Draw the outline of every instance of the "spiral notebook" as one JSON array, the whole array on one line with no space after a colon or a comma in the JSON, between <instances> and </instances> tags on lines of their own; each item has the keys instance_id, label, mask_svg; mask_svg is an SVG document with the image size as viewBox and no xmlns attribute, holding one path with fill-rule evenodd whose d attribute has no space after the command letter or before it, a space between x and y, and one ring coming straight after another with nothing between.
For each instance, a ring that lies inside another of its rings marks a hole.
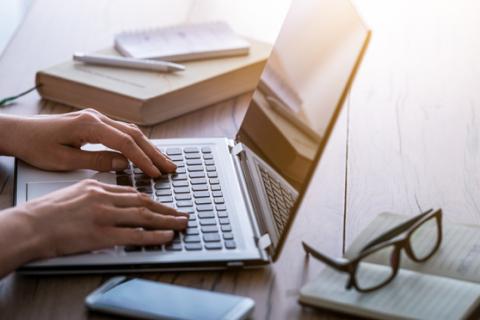
<instances>
[{"instance_id":1,"label":"spiral notebook","mask_svg":"<svg viewBox=\"0 0 480 320\"><path fill-rule=\"evenodd\" d=\"M125 56L143 59L159 59L171 61L185 61L245 55L249 54L250 43L238 35L224 22L210 22L197 24L180 25L154 29L126 32L116 35L115 40L115 47L121 54Z\"/></svg>"},{"instance_id":2,"label":"spiral notebook","mask_svg":"<svg viewBox=\"0 0 480 320\"><path fill-rule=\"evenodd\" d=\"M480 226L445 223L444 227L442 244L438 252L427 261L423 263L415 263L403 255L401 261L401 267L395 279L388 285L376 291L368 293L360 293L355 290L346 290L347 275L326 267L316 279L306 284L301 290L300 299L301 303L370 318L385 319L479 319L480 295ZM362 248L362 244L367 243L385 230L404 221L406 217L389 213L385 213L380 215L357 237L345 254L346 258L351 258ZM372 255L362 267L369 269L369 274L382 276L385 272L391 272L390 267L385 266L382 259L376 259Z\"/></svg>"}]
</instances>

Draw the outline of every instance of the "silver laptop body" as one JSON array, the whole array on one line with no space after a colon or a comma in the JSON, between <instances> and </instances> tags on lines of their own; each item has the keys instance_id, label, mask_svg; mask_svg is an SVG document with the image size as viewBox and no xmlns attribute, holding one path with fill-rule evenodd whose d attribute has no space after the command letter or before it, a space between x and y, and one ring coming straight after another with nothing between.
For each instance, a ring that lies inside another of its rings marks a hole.
<instances>
[{"instance_id":1,"label":"silver laptop body","mask_svg":"<svg viewBox=\"0 0 480 320\"><path fill-rule=\"evenodd\" d=\"M263 264L269 262L269 256L266 250L271 243L269 235L261 230L258 221L263 221L272 227L273 223L266 214L259 219L258 214L269 207L261 204L267 203L266 191L260 181L260 167L267 170L287 188L296 199L297 191L264 162L246 147L223 138L187 139L151 140L162 150L174 149L197 148L200 154L202 148L209 147L215 160L216 171L221 189L223 199L229 223L221 225L217 214L215 226L220 234L222 226L230 226L234 235L235 249L227 249L223 246L219 249L209 250L205 248L194 250L169 251L164 245L155 250L147 248L138 248L128 251L121 247L89 253L56 258L32 263L24 267L24 271L30 270L52 272L69 271L82 272L91 272L95 270L108 272L120 269L151 270L161 265L162 269L173 269L193 267L236 267L254 264ZM90 170L82 170L66 173L45 172L21 162L17 163L16 203L21 204L27 201L72 184L84 179L91 178L107 183L117 184L117 173L101 173ZM197 218L189 222L201 229L202 218ZM162 197L155 195L156 191L155 186L155 180L152 179L152 197L157 199ZM102 149L100 145L89 145L86 150ZM247 188L247 181L255 181L252 191ZM240 165L242 161L254 163L254 167L247 165ZM169 176L170 183L189 180L174 180ZM170 189L175 199L174 186ZM209 197L213 207L214 198ZM215 212L215 208L205 212ZM192 197L194 206L196 198ZM166 205L173 204L169 201Z\"/></svg>"},{"instance_id":2,"label":"silver laptop body","mask_svg":"<svg viewBox=\"0 0 480 320\"><path fill-rule=\"evenodd\" d=\"M33 262L21 267L18 271L26 273L75 273L143 271L233 268L266 265L278 257L300 202L330 134L369 39L369 32L348 1L327 0L317 1L299 0L293 2L236 139L216 138L151 140L153 143L177 163L179 173L156 179L147 178L134 166L121 173L101 173L89 170L81 170L65 173L42 171L17 160L15 175L15 204L19 205L50 192L89 178L112 184L130 184L151 195L155 200L188 212L190 216L188 230L179 234L173 243L161 246L141 247L121 246L93 252ZM98 150L105 147L98 145L88 145L83 149Z\"/></svg>"}]
</instances>

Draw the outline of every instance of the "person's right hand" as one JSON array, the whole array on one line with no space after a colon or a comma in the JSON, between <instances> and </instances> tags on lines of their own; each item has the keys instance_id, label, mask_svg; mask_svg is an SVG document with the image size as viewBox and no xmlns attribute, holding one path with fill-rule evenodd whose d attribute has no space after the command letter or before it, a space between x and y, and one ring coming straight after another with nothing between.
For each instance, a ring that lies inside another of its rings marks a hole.
<instances>
[{"instance_id":1,"label":"person's right hand","mask_svg":"<svg viewBox=\"0 0 480 320\"><path fill-rule=\"evenodd\" d=\"M85 180L74 185L47 195L29 202L24 205L14 208L18 217L26 216L32 231L32 238L36 238L35 244L37 255L31 259L46 258L112 247L116 245L157 245L167 243L173 239L174 235L173 230L181 230L187 227L187 219L186 214L178 212L174 209L156 202L147 195L139 193L133 188L106 184L91 180Z\"/></svg>"}]
</instances>

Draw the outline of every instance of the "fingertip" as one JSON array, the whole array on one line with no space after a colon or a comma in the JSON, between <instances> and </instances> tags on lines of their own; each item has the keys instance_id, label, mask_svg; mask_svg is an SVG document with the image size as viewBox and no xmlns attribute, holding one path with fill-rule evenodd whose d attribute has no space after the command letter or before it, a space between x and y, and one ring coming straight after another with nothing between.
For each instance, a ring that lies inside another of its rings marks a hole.
<instances>
[{"instance_id":1,"label":"fingertip","mask_svg":"<svg viewBox=\"0 0 480 320\"><path fill-rule=\"evenodd\" d=\"M182 223L187 223L188 219L187 217L183 216L182 216L175 217L176 220Z\"/></svg>"},{"instance_id":2,"label":"fingertip","mask_svg":"<svg viewBox=\"0 0 480 320\"><path fill-rule=\"evenodd\" d=\"M162 174L158 168L152 164L151 167L151 172L149 174L151 177L156 178L160 177Z\"/></svg>"},{"instance_id":3,"label":"fingertip","mask_svg":"<svg viewBox=\"0 0 480 320\"><path fill-rule=\"evenodd\" d=\"M188 218L190 214L187 212L177 211L175 208L173 213L172 211L172 215L176 216L177 217L184 217Z\"/></svg>"},{"instance_id":4,"label":"fingertip","mask_svg":"<svg viewBox=\"0 0 480 320\"><path fill-rule=\"evenodd\" d=\"M172 174L176 173L177 166L176 168L176 166L172 167L163 165L161 168L161 170L164 174L168 174L168 173Z\"/></svg>"},{"instance_id":5,"label":"fingertip","mask_svg":"<svg viewBox=\"0 0 480 320\"><path fill-rule=\"evenodd\" d=\"M177 168L177 165L166 155L162 153L160 153L161 159L160 163L162 164L163 169L170 173L175 172Z\"/></svg>"},{"instance_id":6,"label":"fingertip","mask_svg":"<svg viewBox=\"0 0 480 320\"><path fill-rule=\"evenodd\" d=\"M177 211L177 209L170 205L166 203L162 203L154 201L153 203L155 204L154 211L160 214L169 215L177 215L181 214L181 212Z\"/></svg>"},{"instance_id":7,"label":"fingertip","mask_svg":"<svg viewBox=\"0 0 480 320\"><path fill-rule=\"evenodd\" d=\"M169 159L167 159L167 163L168 169L172 171L176 171L177 167L177 166L174 162Z\"/></svg>"},{"instance_id":8,"label":"fingertip","mask_svg":"<svg viewBox=\"0 0 480 320\"><path fill-rule=\"evenodd\" d=\"M111 165L113 170L116 171L121 171L127 169L129 165L128 161L123 157L115 157L112 159L112 163Z\"/></svg>"},{"instance_id":9,"label":"fingertip","mask_svg":"<svg viewBox=\"0 0 480 320\"><path fill-rule=\"evenodd\" d=\"M142 172L150 177L155 178L156 178L162 175L162 174L156 165L154 164L150 161L146 162L146 161L142 163L134 162L134 163Z\"/></svg>"},{"instance_id":10,"label":"fingertip","mask_svg":"<svg viewBox=\"0 0 480 320\"><path fill-rule=\"evenodd\" d=\"M183 217L187 217L187 218L189 217L189 213L187 212L178 211L174 209L174 213L178 216Z\"/></svg>"},{"instance_id":11,"label":"fingertip","mask_svg":"<svg viewBox=\"0 0 480 320\"><path fill-rule=\"evenodd\" d=\"M174 231L170 230L166 231L162 231L162 233L165 237L167 241L169 241L173 240L174 236Z\"/></svg>"},{"instance_id":12,"label":"fingertip","mask_svg":"<svg viewBox=\"0 0 480 320\"><path fill-rule=\"evenodd\" d=\"M179 228L183 229L187 227L188 222L188 218L183 216L180 216L175 218L176 220L179 224Z\"/></svg>"}]
</instances>

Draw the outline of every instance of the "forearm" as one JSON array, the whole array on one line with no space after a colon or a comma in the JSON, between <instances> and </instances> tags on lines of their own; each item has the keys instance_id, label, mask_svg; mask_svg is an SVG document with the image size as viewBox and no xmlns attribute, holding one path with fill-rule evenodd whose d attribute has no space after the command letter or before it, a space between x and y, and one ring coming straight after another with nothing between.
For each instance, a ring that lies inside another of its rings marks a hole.
<instances>
[{"instance_id":1,"label":"forearm","mask_svg":"<svg viewBox=\"0 0 480 320\"><path fill-rule=\"evenodd\" d=\"M22 120L24 118L13 116L0 114L0 155L16 156L16 149L20 132Z\"/></svg>"},{"instance_id":2,"label":"forearm","mask_svg":"<svg viewBox=\"0 0 480 320\"><path fill-rule=\"evenodd\" d=\"M40 243L40 235L35 232L29 220L28 214L21 208L12 208L0 212L0 243L2 243L2 250L0 250L0 279L16 269L20 266L32 260L37 259L41 256Z\"/></svg>"}]
</instances>

